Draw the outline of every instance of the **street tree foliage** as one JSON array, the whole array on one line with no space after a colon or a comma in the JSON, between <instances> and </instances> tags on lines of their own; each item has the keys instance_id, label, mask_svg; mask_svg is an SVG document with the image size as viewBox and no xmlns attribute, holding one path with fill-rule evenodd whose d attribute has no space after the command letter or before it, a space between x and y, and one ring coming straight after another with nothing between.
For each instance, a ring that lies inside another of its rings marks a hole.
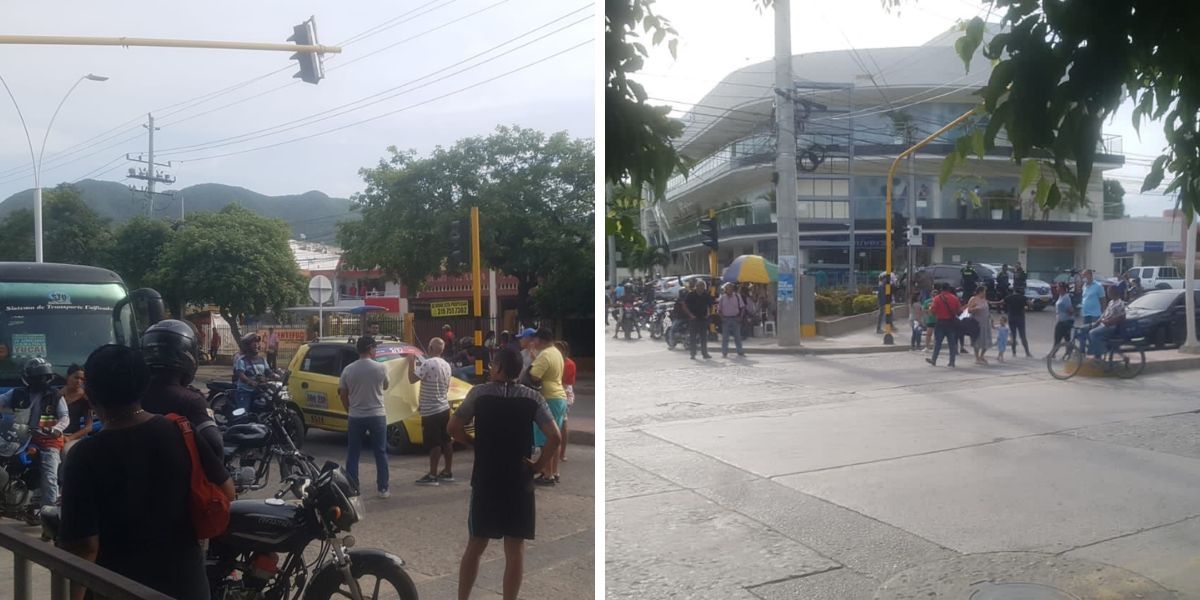
<instances>
[{"instance_id":1,"label":"street tree foliage","mask_svg":"<svg viewBox=\"0 0 1200 600\"><path fill-rule=\"evenodd\" d=\"M173 233L170 223L162 220L155 220L142 216L137 216L116 228L113 234L114 241L110 256L109 267L120 274L129 288L154 287L158 285L153 276L159 268L159 260Z\"/></svg>"},{"instance_id":2,"label":"street tree foliage","mask_svg":"<svg viewBox=\"0 0 1200 600\"><path fill-rule=\"evenodd\" d=\"M615 236L619 243L645 243L637 227L636 214L643 200L643 190L650 189L656 199L664 194L669 179L676 173L686 173L688 161L676 151L672 140L682 134L683 122L669 117L670 107L648 104L645 88L630 76L640 70L649 54L648 41L650 46L660 45L665 39L672 57L676 54L678 39L668 20L653 12L653 0L606 0L605 37L606 84L605 89L605 174L607 183L605 225L606 235Z\"/></svg>"},{"instance_id":3,"label":"street tree foliage","mask_svg":"<svg viewBox=\"0 0 1200 600\"><path fill-rule=\"evenodd\" d=\"M1194 35L1200 19L1200 4L1189 0L1123 0L1100 2L1068 2L1060 0L985 0L999 17L1003 30L984 43L984 20L976 18L966 23L955 48L966 65L978 49L995 64L987 85L980 90L982 114L987 116L947 161L953 163L993 147L996 136L1003 131L1012 146L1014 160L1022 162L1021 191L1036 185L1035 198L1045 208L1078 203L1091 177L1102 126L1127 98L1134 103L1132 123L1138 129L1145 119L1161 120L1168 147L1153 163L1140 191L1154 190L1170 175L1165 193L1177 193L1183 209L1189 216L1200 207L1200 88L1200 63L1196 63Z\"/></svg>"},{"instance_id":4,"label":"street tree foliage","mask_svg":"<svg viewBox=\"0 0 1200 600\"><path fill-rule=\"evenodd\" d=\"M462 139L449 148L438 147L426 157L389 147L390 157L361 173L367 185L364 192L353 197L354 207L362 213L362 220L339 225L339 240L346 262L366 269L377 267L402 280L414 294L427 277L445 272L460 273L470 266L448 264L451 221L468 222L470 207L479 206L482 264L518 278L518 310L522 318L528 315L532 290L538 285L554 288L564 285L563 280L578 281L576 270L586 270L589 282L592 275L595 203L593 141L570 138L564 131L550 135L518 127L499 127L492 135ZM563 314L544 300L537 305L544 319L588 312L592 304L590 297Z\"/></svg>"},{"instance_id":5,"label":"street tree foliage","mask_svg":"<svg viewBox=\"0 0 1200 600\"><path fill-rule=\"evenodd\" d=\"M238 321L246 316L263 314L270 310L277 314L302 299L306 284L295 263L288 243L289 229L282 220L265 218L236 205L230 205L216 213L195 213L190 215L165 245L153 278L163 286L191 302L216 305L221 315L230 325L235 338L241 336Z\"/></svg>"},{"instance_id":6,"label":"street tree foliage","mask_svg":"<svg viewBox=\"0 0 1200 600\"><path fill-rule=\"evenodd\" d=\"M1118 181L1114 180L1103 180L1103 216L1104 220L1117 219L1125 218L1125 208L1124 201L1125 191L1122 184Z\"/></svg>"},{"instance_id":7,"label":"street tree foliage","mask_svg":"<svg viewBox=\"0 0 1200 600\"><path fill-rule=\"evenodd\" d=\"M44 192L43 203L43 249L46 262L78 264L96 266L107 266L107 259L113 243L108 220L100 217L83 202L77 189L66 183ZM0 261L31 261L35 260L33 221L32 209L20 209L12 213L0 223Z\"/></svg>"}]
</instances>

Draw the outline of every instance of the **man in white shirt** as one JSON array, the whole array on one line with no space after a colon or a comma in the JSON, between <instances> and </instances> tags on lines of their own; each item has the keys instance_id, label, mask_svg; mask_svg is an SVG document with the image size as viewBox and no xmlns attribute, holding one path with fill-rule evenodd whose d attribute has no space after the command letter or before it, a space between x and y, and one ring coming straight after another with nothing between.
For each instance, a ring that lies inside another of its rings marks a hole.
<instances>
[{"instance_id":1,"label":"man in white shirt","mask_svg":"<svg viewBox=\"0 0 1200 600\"><path fill-rule=\"evenodd\" d=\"M453 446L448 429L450 406L448 402L448 391L451 379L451 366L441 356L444 350L444 342L440 337L429 341L429 355L417 366L415 358L408 358L408 378L411 383L420 383L418 411L421 417L424 442L430 453L430 471L415 482L419 485L437 486L441 483L455 483L452 468ZM445 458L445 469L439 473L438 464L440 456Z\"/></svg>"},{"instance_id":2,"label":"man in white shirt","mask_svg":"<svg viewBox=\"0 0 1200 600\"><path fill-rule=\"evenodd\" d=\"M383 364L374 361L377 343L371 336L363 336L357 341L356 348L359 353L359 359L347 366L341 374L338 390L340 399L348 414L348 452L346 469L357 484L359 455L364 436L369 435L376 466L378 491L381 498L388 498L388 464L386 444L387 415L384 400L384 392L388 387L387 371Z\"/></svg>"},{"instance_id":3,"label":"man in white shirt","mask_svg":"<svg viewBox=\"0 0 1200 600\"><path fill-rule=\"evenodd\" d=\"M1117 289L1114 285L1107 290L1108 303L1096 326L1089 332L1089 346L1096 360L1102 360L1108 348L1108 341L1116 332L1125 319L1126 309L1125 304L1119 296Z\"/></svg>"}]
</instances>

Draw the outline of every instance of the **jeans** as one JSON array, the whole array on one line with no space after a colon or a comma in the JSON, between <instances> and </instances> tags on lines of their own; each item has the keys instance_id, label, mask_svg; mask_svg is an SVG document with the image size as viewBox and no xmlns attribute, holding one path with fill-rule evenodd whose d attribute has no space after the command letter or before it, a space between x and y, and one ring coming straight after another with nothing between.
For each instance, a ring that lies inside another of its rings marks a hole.
<instances>
[{"instance_id":1,"label":"jeans","mask_svg":"<svg viewBox=\"0 0 1200 600\"><path fill-rule=\"evenodd\" d=\"M52 506L56 504L59 498L59 486L58 473L61 457L61 450L56 448L44 448L38 447L40 459L40 466L42 483L41 488L42 492L41 501L42 506Z\"/></svg>"},{"instance_id":2,"label":"jeans","mask_svg":"<svg viewBox=\"0 0 1200 600\"><path fill-rule=\"evenodd\" d=\"M741 324L738 317L730 317L722 316L722 354L727 356L729 338L733 337L735 341L736 352L739 356L744 354L742 343L741 328Z\"/></svg>"},{"instance_id":3,"label":"jeans","mask_svg":"<svg viewBox=\"0 0 1200 600\"><path fill-rule=\"evenodd\" d=\"M884 309L885 307L883 303L879 303L878 306L877 332L882 332L882 329L885 318Z\"/></svg>"},{"instance_id":4,"label":"jeans","mask_svg":"<svg viewBox=\"0 0 1200 600\"><path fill-rule=\"evenodd\" d=\"M949 345L948 351L949 357L949 366L955 366L956 349L955 346L958 342L955 330L956 325L953 319L939 320L934 329L934 336L935 340L933 353L931 359L935 364L938 357L943 343L943 339L948 339Z\"/></svg>"},{"instance_id":5,"label":"jeans","mask_svg":"<svg viewBox=\"0 0 1200 600\"><path fill-rule=\"evenodd\" d=\"M694 357L698 350L703 356L708 356L707 344L708 330L708 321L705 317L698 319L692 319L689 324L689 336L688 347L690 354Z\"/></svg>"},{"instance_id":6,"label":"jeans","mask_svg":"<svg viewBox=\"0 0 1200 600\"><path fill-rule=\"evenodd\" d=\"M1061 342L1066 342L1070 340L1072 329L1074 324L1073 320L1067 320L1063 321L1058 321L1055 326L1054 335L1054 346L1057 346Z\"/></svg>"},{"instance_id":7,"label":"jeans","mask_svg":"<svg viewBox=\"0 0 1200 600\"><path fill-rule=\"evenodd\" d=\"M1028 343L1026 336L1026 322L1023 317L1019 319L1011 319L1009 324L1010 326L1012 341L1012 353L1015 358L1017 351L1017 340L1019 338L1026 354L1030 354Z\"/></svg>"},{"instance_id":8,"label":"jeans","mask_svg":"<svg viewBox=\"0 0 1200 600\"><path fill-rule=\"evenodd\" d=\"M471 364L463 367L458 367L453 370L453 375L457 378L470 381L475 375L475 365Z\"/></svg>"},{"instance_id":9,"label":"jeans","mask_svg":"<svg viewBox=\"0 0 1200 600\"><path fill-rule=\"evenodd\" d=\"M1090 333L1086 331L1083 335L1079 336L1081 347L1081 349L1086 355L1088 346L1088 341L1090 337ZM1099 316L1083 316L1083 322L1085 326L1089 326L1093 323L1099 320Z\"/></svg>"},{"instance_id":10,"label":"jeans","mask_svg":"<svg viewBox=\"0 0 1200 600\"><path fill-rule=\"evenodd\" d=\"M1116 332L1116 327L1105 325L1099 325L1091 330L1088 335L1089 343L1091 347L1093 356L1098 359L1102 359L1108 348L1108 339L1112 337Z\"/></svg>"},{"instance_id":11,"label":"jeans","mask_svg":"<svg viewBox=\"0 0 1200 600\"><path fill-rule=\"evenodd\" d=\"M364 435L369 435L377 472L377 487L380 492L387 491L389 478L386 439L387 420L385 416L376 417L348 417L348 449L346 469L349 474L357 485L359 481L358 473L359 469L359 455Z\"/></svg>"}]
</instances>

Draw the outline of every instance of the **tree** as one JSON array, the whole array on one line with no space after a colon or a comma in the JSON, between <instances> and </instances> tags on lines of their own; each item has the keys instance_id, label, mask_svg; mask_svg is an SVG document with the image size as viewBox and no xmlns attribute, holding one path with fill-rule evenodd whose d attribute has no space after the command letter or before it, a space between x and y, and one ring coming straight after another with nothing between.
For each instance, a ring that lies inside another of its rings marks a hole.
<instances>
[{"instance_id":1,"label":"tree","mask_svg":"<svg viewBox=\"0 0 1200 600\"><path fill-rule=\"evenodd\" d=\"M221 315L230 324L234 338L240 338L239 320L249 315L263 314L270 310L277 313L301 300L306 284L296 265L288 243L289 229L282 220L264 218L236 205L230 205L216 213L194 213L189 215L183 225L167 242L153 278L188 301L216 305Z\"/></svg>"},{"instance_id":2,"label":"tree","mask_svg":"<svg viewBox=\"0 0 1200 600\"><path fill-rule=\"evenodd\" d=\"M672 140L682 134L683 123L669 117L670 107L647 104L648 96L643 86L629 77L641 69L648 54L648 47L639 40L648 33L652 45L661 44L669 34L668 48L673 57L677 53L677 34L666 19L653 12L653 0L606 0L605 27L606 84L605 89L605 176L609 188L606 193L605 233L623 242L634 242L642 238L630 213L641 206L644 189L649 188L657 199L665 193L668 180L676 173L686 173L688 161L676 151Z\"/></svg>"},{"instance_id":3,"label":"tree","mask_svg":"<svg viewBox=\"0 0 1200 600\"><path fill-rule=\"evenodd\" d=\"M175 290L170 289L165 281L159 281L160 262L167 246L175 233L170 224L163 220L155 220L142 216L137 216L117 227L113 234L114 239L108 266L120 275L130 289L145 287L155 288L162 294L171 314L177 317L184 314L185 299Z\"/></svg>"},{"instance_id":4,"label":"tree","mask_svg":"<svg viewBox=\"0 0 1200 600\"><path fill-rule=\"evenodd\" d=\"M1103 216L1104 220L1119 219L1126 217L1124 202L1125 191L1121 183L1115 180L1103 180Z\"/></svg>"},{"instance_id":5,"label":"tree","mask_svg":"<svg viewBox=\"0 0 1200 600\"><path fill-rule=\"evenodd\" d=\"M49 262L98 266L106 265L112 242L112 238L108 220L100 217L83 202L78 189L66 184L62 184L53 189L44 191L43 245L44 259ZM0 260L33 261L35 257L33 223L33 212L28 209L20 209L10 214L0 225Z\"/></svg>"},{"instance_id":6,"label":"tree","mask_svg":"<svg viewBox=\"0 0 1200 600\"><path fill-rule=\"evenodd\" d=\"M499 127L493 135L462 139L449 148L437 148L426 158L390 148L391 157L374 168L361 171L368 188L353 198L363 220L340 225L339 239L349 263L370 268L377 266L390 275L400 277L414 293L427 277L442 272L444 260L450 249L449 234L452 220L468 220L470 206L480 209L481 253L484 263L518 279L518 311L521 318L527 316L531 289L548 278L554 279L557 266L579 254L591 255L594 226L594 143L590 140L571 139L565 132L551 135L517 127ZM459 265L444 264L445 271L461 272Z\"/></svg>"},{"instance_id":7,"label":"tree","mask_svg":"<svg viewBox=\"0 0 1200 600\"><path fill-rule=\"evenodd\" d=\"M994 65L988 84L981 89L981 112L989 120L977 123L970 142L956 154L964 157L972 148L991 148L999 131L1005 132L1017 161L1030 160L1023 166L1021 191L1036 184L1036 200L1046 209L1082 196L1090 179L1102 126L1126 98L1134 101L1133 124L1138 129L1145 118L1161 119L1168 144L1166 152L1155 159L1140 191L1157 188L1168 173L1173 176L1165 193L1179 192L1179 202L1189 216L1200 207L1200 179L1193 175L1200 170L1200 86L1195 85L1200 67L1194 60L1193 24L1200 20L1200 5L1186 0L1126 0L1119 2L1064 2L1060 0L986 0L1000 15L1002 31L983 44L984 21L976 17L967 23L955 49L968 66L978 48Z\"/></svg>"}]
</instances>

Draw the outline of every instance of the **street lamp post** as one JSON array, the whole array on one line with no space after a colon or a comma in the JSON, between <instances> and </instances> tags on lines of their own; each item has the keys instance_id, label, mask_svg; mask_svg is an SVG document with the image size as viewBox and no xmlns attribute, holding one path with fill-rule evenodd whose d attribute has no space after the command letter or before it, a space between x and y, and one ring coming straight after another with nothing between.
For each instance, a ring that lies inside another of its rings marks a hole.
<instances>
[{"instance_id":1,"label":"street lamp post","mask_svg":"<svg viewBox=\"0 0 1200 600\"><path fill-rule=\"evenodd\" d=\"M79 78L69 89L56 108L46 128L40 150L35 158L33 151L32 141L25 121L14 96L4 80L0 76L0 82L6 90L17 112L26 136L34 168L35 189L34 196L34 226L35 262L44 262L43 251L42 194L42 188L40 180L40 171L45 148L49 133L58 114L67 99L78 85L86 80L100 82L106 81L109 77L99 76L90 73Z\"/></svg>"}]
</instances>

